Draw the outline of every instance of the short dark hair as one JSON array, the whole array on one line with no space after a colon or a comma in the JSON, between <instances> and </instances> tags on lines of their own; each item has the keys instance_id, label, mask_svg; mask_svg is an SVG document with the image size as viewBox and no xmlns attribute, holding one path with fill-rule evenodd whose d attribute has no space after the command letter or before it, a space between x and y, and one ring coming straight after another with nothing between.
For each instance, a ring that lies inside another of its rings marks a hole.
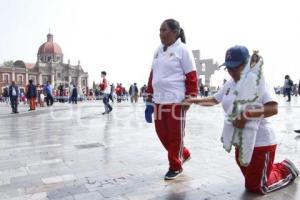
<instances>
[{"instance_id":1,"label":"short dark hair","mask_svg":"<svg viewBox=\"0 0 300 200\"><path fill-rule=\"evenodd\" d=\"M106 76L107 73L105 72L107 71L103 71L100 73Z\"/></svg>"},{"instance_id":2,"label":"short dark hair","mask_svg":"<svg viewBox=\"0 0 300 200\"><path fill-rule=\"evenodd\" d=\"M33 82L32 78L31 80L30 78L29 83L32 84Z\"/></svg>"}]
</instances>

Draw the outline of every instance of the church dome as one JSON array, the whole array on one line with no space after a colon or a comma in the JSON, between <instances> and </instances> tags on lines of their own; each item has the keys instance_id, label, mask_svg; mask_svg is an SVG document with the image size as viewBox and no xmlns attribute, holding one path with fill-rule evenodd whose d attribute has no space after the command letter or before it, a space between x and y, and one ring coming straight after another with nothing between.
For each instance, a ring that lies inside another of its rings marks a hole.
<instances>
[{"instance_id":1,"label":"church dome","mask_svg":"<svg viewBox=\"0 0 300 200\"><path fill-rule=\"evenodd\" d=\"M47 54L51 54L62 55L62 50L61 48L57 43L53 42L53 35L49 33L47 36L47 42L43 43L39 48L38 53L38 55Z\"/></svg>"}]
</instances>

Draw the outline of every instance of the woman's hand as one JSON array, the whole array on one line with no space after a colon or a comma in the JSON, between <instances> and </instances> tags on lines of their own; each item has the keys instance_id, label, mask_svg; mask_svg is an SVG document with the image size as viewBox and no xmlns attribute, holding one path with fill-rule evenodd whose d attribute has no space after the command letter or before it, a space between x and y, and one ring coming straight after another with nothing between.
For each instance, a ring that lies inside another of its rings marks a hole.
<instances>
[{"instance_id":1,"label":"woman's hand","mask_svg":"<svg viewBox=\"0 0 300 200\"><path fill-rule=\"evenodd\" d=\"M195 104L199 103L199 100L201 99L193 98L186 98L183 102L183 103L191 105L191 104Z\"/></svg>"},{"instance_id":2,"label":"woman's hand","mask_svg":"<svg viewBox=\"0 0 300 200\"><path fill-rule=\"evenodd\" d=\"M269 117L277 114L278 110L278 106L277 102L269 102L265 104L264 103L263 107L251 109L248 109L241 113L239 117L232 122L233 126L237 128L243 129L244 128L247 121L250 120L260 119Z\"/></svg>"},{"instance_id":3,"label":"woman's hand","mask_svg":"<svg viewBox=\"0 0 300 200\"><path fill-rule=\"evenodd\" d=\"M232 123L234 127L241 129L242 129L244 128L247 121L247 118L246 120L244 112L242 112L239 117L235 119Z\"/></svg>"},{"instance_id":4,"label":"woman's hand","mask_svg":"<svg viewBox=\"0 0 300 200\"><path fill-rule=\"evenodd\" d=\"M192 98L188 98L184 99L181 105L182 105L182 107L183 111L187 111L190 107L191 103L192 104L189 100Z\"/></svg>"}]
</instances>

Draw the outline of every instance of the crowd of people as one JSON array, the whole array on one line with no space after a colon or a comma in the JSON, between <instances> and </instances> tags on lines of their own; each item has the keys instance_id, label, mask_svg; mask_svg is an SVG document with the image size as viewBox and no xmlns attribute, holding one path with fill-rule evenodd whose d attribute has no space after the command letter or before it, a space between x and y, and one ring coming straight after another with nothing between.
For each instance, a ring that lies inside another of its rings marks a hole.
<instances>
[{"instance_id":1,"label":"crowd of people","mask_svg":"<svg viewBox=\"0 0 300 200\"><path fill-rule=\"evenodd\" d=\"M35 110L35 106L44 107L45 105L50 106L55 102L76 104L81 101L102 100L105 95L101 89L101 84L94 89L88 89L86 93L82 88L77 86L71 82L67 87L63 84L59 84L55 89L49 81L43 85L35 85L30 79L28 85L25 91L20 89L13 81L10 86L8 86L4 89L0 98L0 102L5 102L8 104L12 102L16 105L15 102L21 103L25 105L29 105L30 110ZM141 97L143 102L146 102L147 95L146 90L147 86L145 83L140 89L136 83L131 84L127 89L121 83L117 83L116 86L115 87L114 83L107 85L106 94L107 92L108 101L115 102L119 103L129 101L132 103L137 103ZM282 95L287 98L287 102L291 101L291 96L296 96L300 95L300 80L299 84L295 84L292 80L288 74L285 77L283 86L274 87L275 93ZM209 86L205 85L200 81L198 84L198 89L197 94L201 97L206 97L215 93L221 88L219 86L214 92ZM17 88L17 94L15 98L11 98L9 94L9 88L12 86ZM223 86L226 82L226 79L224 79ZM32 91L36 89L36 94Z\"/></svg>"},{"instance_id":2,"label":"crowd of people","mask_svg":"<svg viewBox=\"0 0 300 200\"><path fill-rule=\"evenodd\" d=\"M61 103L67 103L76 104L82 101L105 100L106 104L110 101L113 103L115 102L120 103L125 101L129 101L132 103L137 103L140 98L145 102L146 100L146 85L144 85L139 89L137 83L133 83L127 90L121 83L117 83L116 88L113 83L111 85L107 82L106 86L104 83L100 83L99 86L93 89L87 89L87 92L80 87L72 83L66 84L60 84L54 88L48 80L45 85L34 84L33 80L29 80L28 84L25 89L21 89L13 80L11 84L5 87L0 97L0 102L5 102L13 107L12 109L12 113L18 113L17 109L19 104L23 104L28 106L30 111L34 110L38 107L51 106L56 102ZM103 77L101 77L101 81L103 81Z\"/></svg>"}]
</instances>

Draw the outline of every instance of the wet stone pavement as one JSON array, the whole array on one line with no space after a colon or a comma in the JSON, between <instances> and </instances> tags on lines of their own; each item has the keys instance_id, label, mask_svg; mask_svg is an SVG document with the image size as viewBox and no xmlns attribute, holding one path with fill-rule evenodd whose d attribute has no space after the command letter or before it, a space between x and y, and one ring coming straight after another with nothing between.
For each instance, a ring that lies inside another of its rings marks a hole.
<instances>
[{"instance_id":1,"label":"wet stone pavement","mask_svg":"<svg viewBox=\"0 0 300 200\"><path fill-rule=\"evenodd\" d=\"M143 102L133 105L127 102L119 104L114 103L114 109L111 114L102 116L103 106L101 101L86 102L75 105L57 103L51 108L39 108L34 112L28 112L24 105L20 105L20 113L16 115L10 114L11 110L5 103L0 103L0 200L98 200L103 199L112 200L177 200L181 199L200 200L262 199L275 200L300 200L300 184L298 179L291 185L284 189L264 196L254 195L245 191L243 178L234 160L233 151L229 154L224 151L220 142L220 134L222 126L223 112L220 106L212 107L202 107L193 105L187 115L186 135L185 143L192 153L192 159L184 165L184 173L178 180L165 182L163 178L168 168L167 155L155 133L153 124L144 123L144 106ZM300 97L292 99L291 104L278 97L280 103L279 114L272 119L279 144L275 160L280 161L286 157L293 161L300 168L300 136L292 131L300 128Z\"/></svg>"}]
</instances>

